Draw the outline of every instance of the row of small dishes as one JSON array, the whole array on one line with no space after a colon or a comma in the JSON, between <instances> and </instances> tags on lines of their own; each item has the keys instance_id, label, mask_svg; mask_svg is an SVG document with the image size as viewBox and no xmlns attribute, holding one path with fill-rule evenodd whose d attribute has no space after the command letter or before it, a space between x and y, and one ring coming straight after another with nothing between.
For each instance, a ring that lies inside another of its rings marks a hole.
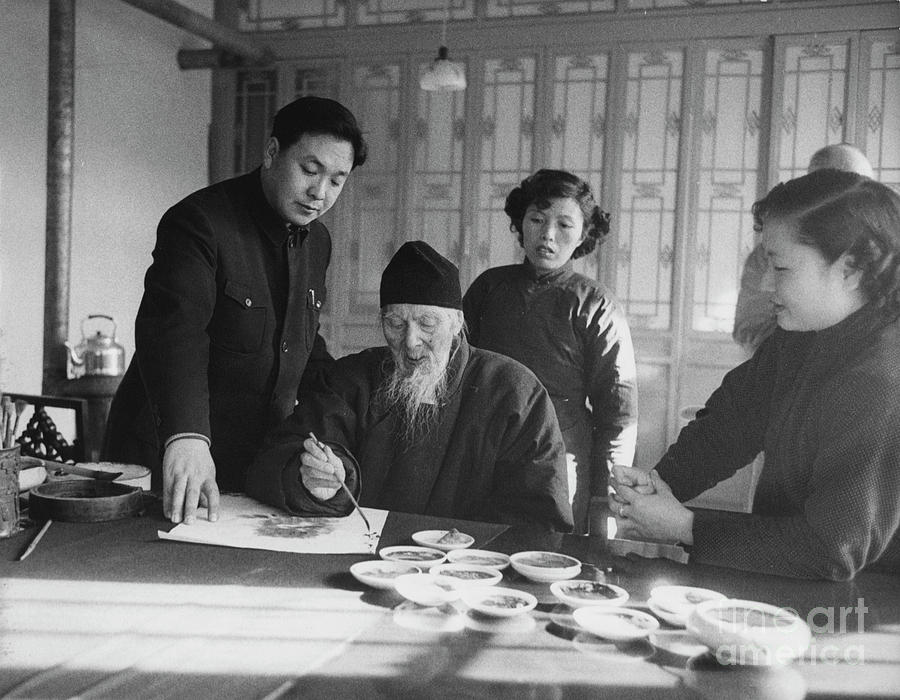
<instances>
[{"instance_id":1,"label":"row of small dishes","mask_svg":"<svg viewBox=\"0 0 900 700\"><path fill-rule=\"evenodd\" d=\"M766 666L787 663L803 654L811 642L811 631L807 623L791 611L756 601L731 599L719 592L704 588L679 585L664 585L653 588L647 605L655 615L679 630L657 631L660 626L656 617L632 608L609 609L584 607L574 610L573 617L580 626L595 634L614 641L632 641L649 635L652 644L679 655L690 656L711 650L721 662L729 664Z\"/></svg>"},{"instance_id":2,"label":"row of small dishes","mask_svg":"<svg viewBox=\"0 0 900 700\"><path fill-rule=\"evenodd\" d=\"M500 617L516 615L529 611L538 604L535 595L517 589L495 587L503 578L503 570L510 567L530 580L551 584L551 590L558 599L574 607L598 602L625 601L629 595L621 588L591 581L571 581L581 572L582 562L572 557L554 552L526 551L511 555L485 550L469 549L475 538L454 531L433 530L418 532L412 536L417 546L396 546L382 548L379 553L383 561L360 562L351 567L351 573L363 583L378 588L393 588L406 598L418 604L429 606L440 605L460 599L471 608L484 614Z\"/></svg>"},{"instance_id":3,"label":"row of small dishes","mask_svg":"<svg viewBox=\"0 0 900 700\"><path fill-rule=\"evenodd\" d=\"M777 607L751 601L733 600L716 591L697 587L673 585L658 586L651 591L648 606L653 615L624 605L629 598L627 591L612 584L575 578L581 571L582 562L572 557L554 552L526 551L509 555L485 550L469 549L475 538L440 543L450 532L438 530L418 532L412 537L419 545L387 547L380 551L381 560L356 563L350 570L358 580L376 588L394 588L408 599L423 605L439 605L460 599L472 609L491 616L510 616L529 611L537 605L537 599L528 592L496 586L509 566L530 580L549 584L554 597L573 608L572 616L577 624L588 631L611 641L622 642L637 640L656 633L660 626L658 618L677 628L687 628L675 642L685 649L749 649L749 655L759 663L783 662L799 656L810 643L810 630L803 620ZM734 662L747 663L746 658Z\"/></svg>"}]
</instances>

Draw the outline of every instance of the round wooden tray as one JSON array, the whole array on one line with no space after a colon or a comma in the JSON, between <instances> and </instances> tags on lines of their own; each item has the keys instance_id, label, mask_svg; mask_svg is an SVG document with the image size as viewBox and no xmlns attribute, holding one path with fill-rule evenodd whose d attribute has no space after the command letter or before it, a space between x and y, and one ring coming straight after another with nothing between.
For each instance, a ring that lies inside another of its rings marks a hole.
<instances>
[{"instance_id":1,"label":"round wooden tray","mask_svg":"<svg viewBox=\"0 0 900 700\"><path fill-rule=\"evenodd\" d=\"M87 479L48 482L32 488L29 494L29 517L33 520L45 520L49 519L72 522L99 522L139 515L143 510L142 489L138 486L132 486L111 481L103 481Z\"/></svg>"}]
</instances>

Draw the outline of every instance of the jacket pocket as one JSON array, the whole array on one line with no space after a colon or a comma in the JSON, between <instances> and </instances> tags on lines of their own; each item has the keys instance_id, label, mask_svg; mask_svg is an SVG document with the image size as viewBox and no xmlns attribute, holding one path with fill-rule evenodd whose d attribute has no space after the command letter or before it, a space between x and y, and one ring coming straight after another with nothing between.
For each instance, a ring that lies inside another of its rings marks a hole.
<instances>
[{"instance_id":1,"label":"jacket pocket","mask_svg":"<svg viewBox=\"0 0 900 700\"><path fill-rule=\"evenodd\" d=\"M226 280L222 293L218 298L208 330L211 343L217 347L234 353L251 354L259 352L263 344L267 317L267 308L259 303L263 297L254 293L249 286L230 280Z\"/></svg>"},{"instance_id":2,"label":"jacket pocket","mask_svg":"<svg viewBox=\"0 0 900 700\"><path fill-rule=\"evenodd\" d=\"M324 286L316 288L309 288L307 291L306 306L306 340L307 348L312 349L319 326L320 314L325 301L326 292Z\"/></svg>"}]
</instances>

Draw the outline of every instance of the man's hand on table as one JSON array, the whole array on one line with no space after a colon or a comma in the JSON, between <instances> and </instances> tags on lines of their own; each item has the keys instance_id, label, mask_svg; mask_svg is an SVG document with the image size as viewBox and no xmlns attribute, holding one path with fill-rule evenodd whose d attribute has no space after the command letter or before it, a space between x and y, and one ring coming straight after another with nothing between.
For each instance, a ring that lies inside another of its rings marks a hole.
<instances>
[{"instance_id":1,"label":"man's hand on table","mask_svg":"<svg viewBox=\"0 0 900 700\"><path fill-rule=\"evenodd\" d=\"M310 437L303 442L304 451L301 456L300 474L303 485L317 500L326 501L335 496L346 476L346 472L342 462L327 445L322 444Z\"/></svg>"},{"instance_id":2,"label":"man's hand on table","mask_svg":"<svg viewBox=\"0 0 900 700\"><path fill-rule=\"evenodd\" d=\"M610 481L611 508L616 516L618 537L644 539L692 544L693 513L679 502L670 489L654 469L649 472L627 467L614 466Z\"/></svg>"},{"instance_id":3,"label":"man's hand on table","mask_svg":"<svg viewBox=\"0 0 900 700\"><path fill-rule=\"evenodd\" d=\"M215 465L207 443L200 438L184 437L172 441L165 450L163 461L163 512L165 517L176 523L192 524L195 520L198 504L208 507L208 520L213 521L218 520L219 498L219 491L216 481Z\"/></svg>"}]
</instances>

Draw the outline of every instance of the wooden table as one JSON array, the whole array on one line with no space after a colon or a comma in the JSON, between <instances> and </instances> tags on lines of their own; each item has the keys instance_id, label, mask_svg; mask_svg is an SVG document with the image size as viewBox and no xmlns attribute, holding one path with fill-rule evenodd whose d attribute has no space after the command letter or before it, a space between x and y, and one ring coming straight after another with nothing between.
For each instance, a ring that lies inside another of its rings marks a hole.
<instances>
[{"instance_id":1,"label":"wooden table","mask_svg":"<svg viewBox=\"0 0 900 700\"><path fill-rule=\"evenodd\" d=\"M94 524L54 523L33 554L23 562L15 561L36 528L0 542L0 697L221 698L280 697L325 698L463 697L468 698L708 698L897 697L900 686L900 578L866 573L847 583L808 582L656 560L630 559L609 555L602 540L484 523L466 523L391 513L380 546L409 543L412 531L453 524L476 537L476 546L510 553L527 549L550 549L578 557L630 592L629 606L645 607L651 588L665 582L711 587L731 596L793 608L813 625L814 643L804 658L786 667L762 669L715 666L708 657L689 659L658 651L645 642L617 646L552 622L560 609L546 584L531 583L509 572L503 584L534 592L541 604L527 617L493 623L464 612L442 613L405 603L396 593L367 589L348 574L350 564L370 557L358 555L300 555L159 541L155 532L168 527L155 500L141 518Z\"/></svg>"}]
</instances>

